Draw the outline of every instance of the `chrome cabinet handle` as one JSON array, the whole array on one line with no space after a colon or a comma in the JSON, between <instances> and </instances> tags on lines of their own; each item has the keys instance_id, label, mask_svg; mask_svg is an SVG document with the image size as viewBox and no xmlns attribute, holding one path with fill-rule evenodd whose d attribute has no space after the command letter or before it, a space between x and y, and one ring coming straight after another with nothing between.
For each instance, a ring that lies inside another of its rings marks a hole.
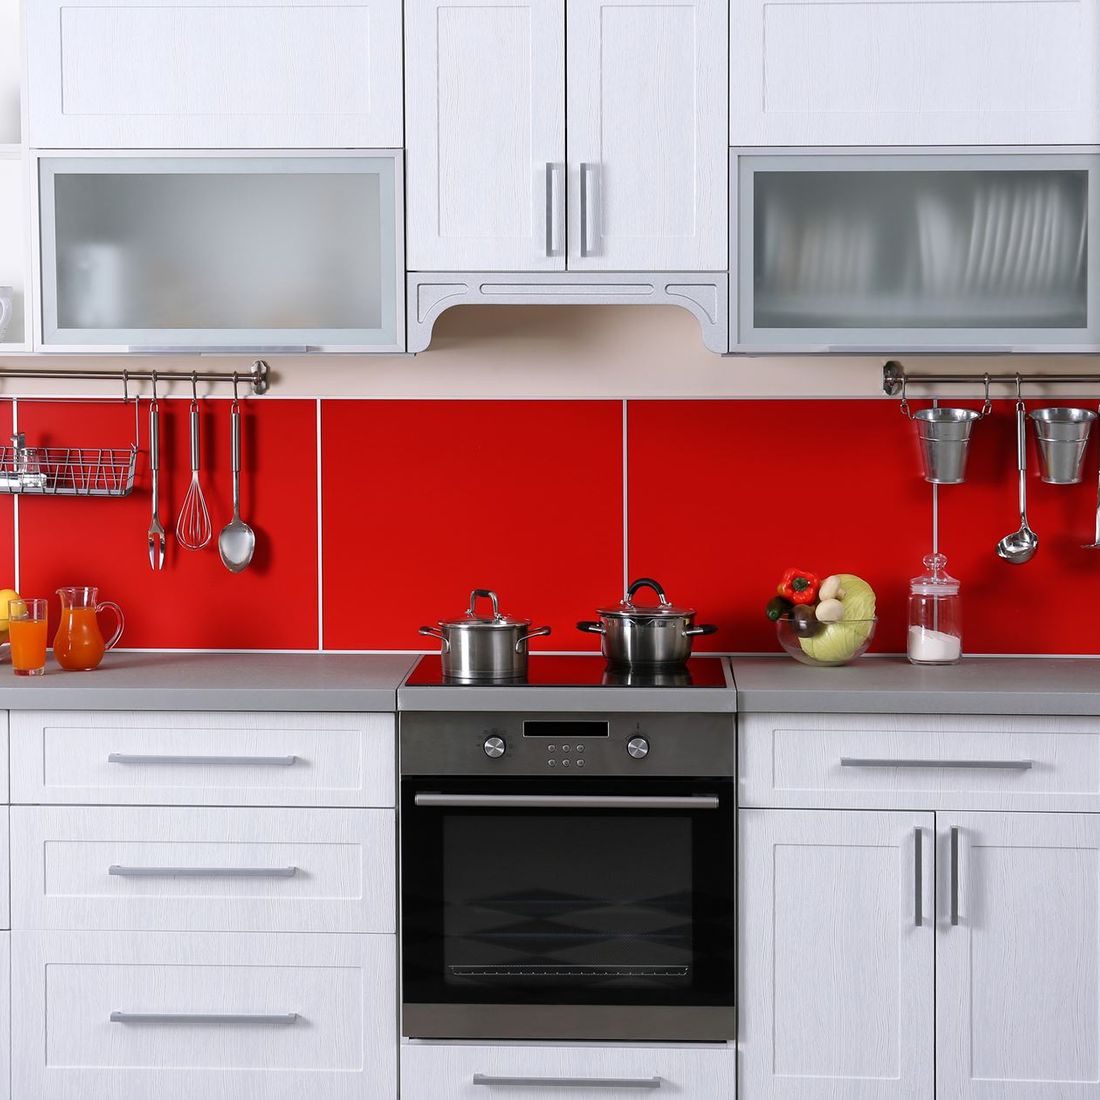
<instances>
[{"instance_id":1,"label":"chrome cabinet handle","mask_svg":"<svg viewBox=\"0 0 1100 1100\"><path fill-rule=\"evenodd\" d=\"M719 797L711 795L691 796L650 796L526 795L473 795L420 792L415 795L414 802L417 807L487 808L616 809L679 810L712 810L720 808Z\"/></svg>"},{"instance_id":2,"label":"chrome cabinet handle","mask_svg":"<svg viewBox=\"0 0 1100 1100\"><path fill-rule=\"evenodd\" d=\"M557 162L546 162L545 169L546 211L545 215L546 233L546 257L556 257L564 255L563 231L565 196L563 181L565 165Z\"/></svg>"},{"instance_id":3,"label":"chrome cabinet handle","mask_svg":"<svg viewBox=\"0 0 1100 1100\"><path fill-rule=\"evenodd\" d=\"M295 1024L301 1018L297 1012L274 1014L199 1014L177 1013L149 1013L112 1011L109 1018L111 1023L132 1024L191 1024L214 1025L258 1025L282 1027Z\"/></svg>"},{"instance_id":4,"label":"chrome cabinet handle","mask_svg":"<svg viewBox=\"0 0 1100 1100\"><path fill-rule=\"evenodd\" d=\"M923 853L922 830L918 825L914 830L914 852L915 874L914 903L914 926L920 928L923 924Z\"/></svg>"},{"instance_id":5,"label":"chrome cabinet handle","mask_svg":"<svg viewBox=\"0 0 1100 1100\"><path fill-rule=\"evenodd\" d=\"M287 878L294 877L299 869L295 866L279 867L173 867L110 865L107 872L111 876L134 878L195 878L200 877L223 878Z\"/></svg>"},{"instance_id":6,"label":"chrome cabinet handle","mask_svg":"<svg viewBox=\"0 0 1100 1100\"><path fill-rule=\"evenodd\" d=\"M1025 771L1033 768L1033 761L1025 759L1013 760L939 759L873 758L860 758L842 757L839 764L843 767L864 768L894 768L927 769L940 768Z\"/></svg>"},{"instance_id":7,"label":"chrome cabinet handle","mask_svg":"<svg viewBox=\"0 0 1100 1100\"><path fill-rule=\"evenodd\" d=\"M581 232L580 252L582 257L596 256L596 243L599 232L599 187L598 166L590 163L580 163L580 210Z\"/></svg>"},{"instance_id":8,"label":"chrome cabinet handle","mask_svg":"<svg viewBox=\"0 0 1100 1100\"><path fill-rule=\"evenodd\" d=\"M492 1087L523 1087L542 1088L547 1087L570 1088L612 1088L657 1090L662 1088L663 1079L658 1076L647 1078L595 1078L499 1076L474 1073L472 1080L473 1085Z\"/></svg>"},{"instance_id":9,"label":"chrome cabinet handle","mask_svg":"<svg viewBox=\"0 0 1100 1100\"><path fill-rule=\"evenodd\" d=\"M181 345L129 345L127 349L130 354L161 355L190 355L194 354L205 355L233 355L252 354L256 355L277 354L305 354L314 349L309 345L202 345L185 344ZM248 376L242 375L242 383Z\"/></svg>"},{"instance_id":10,"label":"chrome cabinet handle","mask_svg":"<svg viewBox=\"0 0 1100 1100\"><path fill-rule=\"evenodd\" d=\"M114 764L130 765L241 766L257 765L268 766L291 766L299 762L299 757L294 755L286 756L175 755L166 755L130 754L113 752L108 754L108 762Z\"/></svg>"},{"instance_id":11,"label":"chrome cabinet handle","mask_svg":"<svg viewBox=\"0 0 1100 1100\"><path fill-rule=\"evenodd\" d=\"M959 837L960 831L958 827L951 827L950 832L950 864L951 868L950 881L950 924L958 927L960 920L959 891Z\"/></svg>"}]
</instances>

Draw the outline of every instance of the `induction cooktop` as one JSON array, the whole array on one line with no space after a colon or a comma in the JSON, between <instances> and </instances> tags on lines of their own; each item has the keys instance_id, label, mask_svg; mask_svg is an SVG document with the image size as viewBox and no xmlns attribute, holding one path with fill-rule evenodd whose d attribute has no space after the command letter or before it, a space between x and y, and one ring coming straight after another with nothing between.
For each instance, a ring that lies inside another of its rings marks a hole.
<instances>
[{"instance_id":1,"label":"induction cooktop","mask_svg":"<svg viewBox=\"0 0 1100 1100\"><path fill-rule=\"evenodd\" d=\"M693 657L682 667L671 669L625 669L611 666L599 655L560 655L535 653L529 657L527 677L523 680L485 681L472 685L443 677L441 658L437 653L421 657L406 681L408 687L456 686L501 687L612 687L725 688L727 684L723 660L713 657Z\"/></svg>"}]
</instances>

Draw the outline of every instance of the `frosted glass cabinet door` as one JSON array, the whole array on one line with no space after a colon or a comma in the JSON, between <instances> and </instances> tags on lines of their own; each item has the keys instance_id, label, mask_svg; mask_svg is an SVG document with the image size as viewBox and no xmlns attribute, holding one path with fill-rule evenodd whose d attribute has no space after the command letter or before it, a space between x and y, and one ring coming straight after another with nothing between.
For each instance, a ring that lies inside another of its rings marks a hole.
<instances>
[{"instance_id":1,"label":"frosted glass cabinet door","mask_svg":"<svg viewBox=\"0 0 1100 1100\"><path fill-rule=\"evenodd\" d=\"M951 923L949 901L940 904L941 931L937 942L937 1076L941 1095L956 1100L1094 1100L1100 1093L1100 816L1092 814L1012 813L937 814L940 836L940 893L944 900L956 896L957 923Z\"/></svg>"},{"instance_id":2,"label":"frosted glass cabinet door","mask_svg":"<svg viewBox=\"0 0 1100 1100\"><path fill-rule=\"evenodd\" d=\"M401 350L402 262L400 255L400 154L381 156L254 158L250 157L44 158L39 161L41 227L43 340L45 346L204 347Z\"/></svg>"},{"instance_id":3,"label":"frosted glass cabinet door","mask_svg":"<svg viewBox=\"0 0 1100 1100\"><path fill-rule=\"evenodd\" d=\"M954 154L832 154L821 155L735 155L737 231L735 350L845 351L849 350L1098 351L1100 342L1100 155L1084 153Z\"/></svg>"}]
</instances>

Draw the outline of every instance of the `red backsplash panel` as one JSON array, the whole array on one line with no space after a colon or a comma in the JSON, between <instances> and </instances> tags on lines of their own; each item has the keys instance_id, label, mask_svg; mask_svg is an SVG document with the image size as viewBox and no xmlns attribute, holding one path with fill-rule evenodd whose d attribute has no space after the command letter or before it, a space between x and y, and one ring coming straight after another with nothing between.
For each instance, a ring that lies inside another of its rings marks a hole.
<instances>
[{"instance_id":1,"label":"red backsplash panel","mask_svg":"<svg viewBox=\"0 0 1100 1100\"><path fill-rule=\"evenodd\" d=\"M532 642L533 649L590 650L598 640L577 632L575 623L618 595L622 581L622 402L613 401L325 401L322 406L322 465L324 644L329 649L433 649L439 644L417 634L418 627L464 611L472 587L488 587L498 591L503 611L552 626L553 635Z\"/></svg>"},{"instance_id":2,"label":"red backsplash panel","mask_svg":"<svg viewBox=\"0 0 1100 1100\"><path fill-rule=\"evenodd\" d=\"M995 555L997 540L1018 528L1014 402L996 401L992 415L976 424L972 432L966 484L941 487L939 492L940 548L948 557L948 570L963 582L964 652L978 653L1100 654L1100 632L1093 612L1100 604L1100 551L1085 551L1080 546L1093 541L1097 483L1096 429L1087 454L1083 483L1069 486L1043 484L1040 478L1038 450L1030 418L1028 424L1028 513L1031 526L1039 534L1039 549L1031 561L1020 566L1006 563ZM1096 409L1096 401L1045 398L1027 401L1028 410L1058 405Z\"/></svg>"},{"instance_id":3,"label":"red backsplash panel","mask_svg":"<svg viewBox=\"0 0 1100 1100\"><path fill-rule=\"evenodd\" d=\"M6 494L0 494L0 588L14 588L15 572L14 520L14 498ZM0 401L0 443L7 446L12 430L12 401ZM6 608L2 611L6 617Z\"/></svg>"},{"instance_id":4,"label":"red backsplash panel","mask_svg":"<svg viewBox=\"0 0 1100 1100\"><path fill-rule=\"evenodd\" d=\"M718 634L697 639L698 650L779 652L774 628L762 611L784 569L792 566L820 573L849 572L863 576L877 591L879 622L873 649L897 653L905 649L907 580L916 573L932 539L931 487L923 481L911 430L892 401L630 401L628 518L630 574L653 576L666 586L671 601L698 608L698 622L719 624Z\"/></svg>"},{"instance_id":5,"label":"red backsplash panel","mask_svg":"<svg viewBox=\"0 0 1100 1100\"><path fill-rule=\"evenodd\" d=\"M317 599L316 402L292 400L243 400L242 516L258 533L254 560L242 574L230 574L220 562L216 535L231 517L231 479L229 401L202 401L202 482L214 532L210 545L195 553L181 549L174 538L176 519L190 480L187 400L161 400L161 521L168 535L165 570L154 573L149 566L146 534L150 520L147 401L141 402L138 474L133 495L120 499L23 497L20 502L20 553L23 595L51 597L60 585L96 584L102 598L118 601L126 614L123 648L316 649L318 642ZM18 402L18 420L29 445L126 447L134 438L134 407L112 402ZM57 620L57 601L53 599L50 628Z\"/></svg>"}]
</instances>

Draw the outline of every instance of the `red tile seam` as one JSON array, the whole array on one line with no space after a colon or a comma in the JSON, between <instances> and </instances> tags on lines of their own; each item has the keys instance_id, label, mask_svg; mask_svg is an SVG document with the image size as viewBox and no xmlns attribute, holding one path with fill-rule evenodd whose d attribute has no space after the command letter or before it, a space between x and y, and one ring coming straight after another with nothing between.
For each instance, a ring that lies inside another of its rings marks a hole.
<instances>
[{"instance_id":1,"label":"red tile seam","mask_svg":"<svg viewBox=\"0 0 1100 1100\"><path fill-rule=\"evenodd\" d=\"M13 574L12 587L18 593L20 589L21 556L20 551L20 513L19 509L20 499L19 494L13 494ZM12 399L12 430L13 434L18 431L18 399Z\"/></svg>"},{"instance_id":2,"label":"red tile seam","mask_svg":"<svg viewBox=\"0 0 1100 1100\"><path fill-rule=\"evenodd\" d=\"M629 571L629 513L628 496L629 474L628 419L628 400L624 398L621 405L622 429L622 499L621 503L623 548L622 591L625 593L630 584Z\"/></svg>"},{"instance_id":3,"label":"red tile seam","mask_svg":"<svg viewBox=\"0 0 1100 1100\"><path fill-rule=\"evenodd\" d=\"M316 462L317 552L316 566L317 570L317 652L324 652L324 592L323 575L324 571L323 542L324 535L322 493L322 398L316 398Z\"/></svg>"}]
</instances>

